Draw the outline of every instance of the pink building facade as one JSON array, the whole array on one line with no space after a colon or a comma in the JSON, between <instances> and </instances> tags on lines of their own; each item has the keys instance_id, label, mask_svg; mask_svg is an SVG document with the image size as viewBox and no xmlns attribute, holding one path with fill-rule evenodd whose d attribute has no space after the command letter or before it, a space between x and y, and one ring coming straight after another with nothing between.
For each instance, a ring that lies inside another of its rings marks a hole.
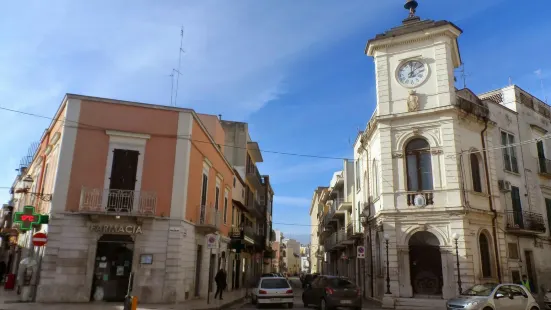
<instances>
[{"instance_id":1,"label":"pink building facade","mask_svg":"<svg viewBox=\"0 0 551 310\"><path fill-rule=\"evenodd\" d=\"M33 175L32 192L39 188L53 196L50 202L27 200L25 204L35 205L38 212L49 215L49 223L36 228L27 234L22 245L30 248L40 263L39 279L36 283L36 302L50 302L120 301L124 298L129 282L141 302L152 303L174 302L199 297L206 297L210 276L220 267L228 268L229 234L231 229L233 169L216 140L224 141L224 132L216 121L205 125L193 110L82 96L69 94L64 99L27 171ZM44 247L31 249L28 235L38 230L48 234L48 244ZM215 236L212 255L208 248L207 235Z\"/></svg>"}]
</instances>

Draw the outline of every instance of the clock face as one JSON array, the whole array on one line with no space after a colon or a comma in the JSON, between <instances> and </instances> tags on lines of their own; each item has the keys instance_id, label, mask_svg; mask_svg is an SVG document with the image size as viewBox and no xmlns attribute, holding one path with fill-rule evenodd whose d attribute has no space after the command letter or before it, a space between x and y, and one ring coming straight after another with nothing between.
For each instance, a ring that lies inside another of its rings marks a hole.
<instances>
[{"instance_id":1,"label":"clock face","mask_svg":"<svg viewBox=\"0 0 551 310\"><path fill-rule=\"evenodd\" d=\"M416 87L423 83L426 79L428 75L428 69L426 65L422 61L416 60L411 60L401 64L398 68L397 73L397 79L400 84L406 87L411 88Z\"/></svg>"}]
</instances>

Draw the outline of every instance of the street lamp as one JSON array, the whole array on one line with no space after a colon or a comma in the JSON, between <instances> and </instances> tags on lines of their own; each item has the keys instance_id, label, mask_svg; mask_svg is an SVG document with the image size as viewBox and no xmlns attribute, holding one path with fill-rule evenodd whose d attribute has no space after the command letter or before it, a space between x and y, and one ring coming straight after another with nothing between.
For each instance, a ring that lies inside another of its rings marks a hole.
<instances>
[{"instance_id":1,"label":"street lamp","mask_svg":"<svg viewBox=\"0 0 551 310\"><path fill-rule=\"evenodd\" d=\"M30 194L32 198L33 197L37 198L43 201L48 202L52 200L52 196L51 194L47 194L31 192L29 191L32 185L34 180L33 179L30 175L27 175L26 177L22 179L23 187L17 190L16 193Z\"/></svg>"},{"instance_id":2,"label":"street lamp","mask_svg":"<svg viewBox=\"0 0 551 310\"><path fill-rule=\"evenodd\" d=\"M462 286L460 274L460 266L458 248L458 243L459 235L456 233L454 233L453 236L452 236L455 242L456 257L457 269L457 273L458 277L457 278L457 282L458 286L459 294L462 294Z\"/></svg>"},{"instance_id":3,"label":"street lamp","mask_svg":"<svg viewBox=\"0 0 551 310\"><path fill-rule=\"evenodd\" d=\"M386 247L386 266L387 276L386 274L387 289L385 294L391 294L390 287L389 265L389 235L385 233L384 236Z\"/></svg>"}]
</instances>

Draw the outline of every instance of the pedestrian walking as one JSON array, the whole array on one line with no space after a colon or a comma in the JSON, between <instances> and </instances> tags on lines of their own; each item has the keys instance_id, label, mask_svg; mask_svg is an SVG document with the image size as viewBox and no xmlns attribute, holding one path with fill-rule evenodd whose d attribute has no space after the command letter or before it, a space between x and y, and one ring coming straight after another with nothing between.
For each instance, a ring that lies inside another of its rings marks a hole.
<instances>
[{"instance_id":1,"label":"pedestrian walking","mask_svg":"<svg viewBox=\"0 0 551 310\"><path fill-rule=\"evenodd\" d=\"M1 261L0 264L0 282L4 282L4 277L6 272L7 266L5 262L3 261Z\"/></svg>"},{"instance_id":2,"label":"pedestrian walking","mask_svg":"<svg viewBox=\"0 0 551 310\"><path fill-rule=\"evenodd\" d=\"M226 273L223 267L217 273L215 277L215 280L217 288L214 296L215 300L218 296L221 301L222 299L222 295L223 291L227 286L227 281L226 283L227 277Z\"/></svg>"},{"instance_id":3,"label":"pedestrian walking","mask_svg":"<svg viewBox=\"0 0 551 310\"><path fill-rule=\"evenodd\" d=\"M523 275L522 278L521 284L530 292L532 292L531 286L530 285L530 281L528 279L527 275Z\"/></svg>"}]
</instances>

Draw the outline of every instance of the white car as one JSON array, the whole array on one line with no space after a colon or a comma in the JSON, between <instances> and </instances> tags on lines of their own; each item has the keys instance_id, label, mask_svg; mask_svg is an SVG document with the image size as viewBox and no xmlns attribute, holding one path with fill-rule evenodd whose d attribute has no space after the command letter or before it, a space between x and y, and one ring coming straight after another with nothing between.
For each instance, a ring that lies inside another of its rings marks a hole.
<instances>
[{"instance_id":1,"label":"white car","mask_svg":"<svg viewBox=\"0 0 551 310\"><path fill-rule=\"evenodd\" d=\"M294 293L291 285L287 279L282 277L264 277L259 280L257 284L252 290L252 304L258 305L258 306L266 304L287 304L288 308L293 308Z\"/></svg>"},{"instance_id":2,"label":"white car","mask_svg":"<svg viewBox=\"0 0 551 310\"><path fill-rule=\"evenodd\" d=\"M521 285L509 283L502 284L492 283L487 283L483 284L477 284L466 290L462 294L455 298L448 300L446 309L455 309L474 310L485 309L498 310L502 309L521 310L540 310L538 305L532 294Z\"/></svg>"}]
</instances>

